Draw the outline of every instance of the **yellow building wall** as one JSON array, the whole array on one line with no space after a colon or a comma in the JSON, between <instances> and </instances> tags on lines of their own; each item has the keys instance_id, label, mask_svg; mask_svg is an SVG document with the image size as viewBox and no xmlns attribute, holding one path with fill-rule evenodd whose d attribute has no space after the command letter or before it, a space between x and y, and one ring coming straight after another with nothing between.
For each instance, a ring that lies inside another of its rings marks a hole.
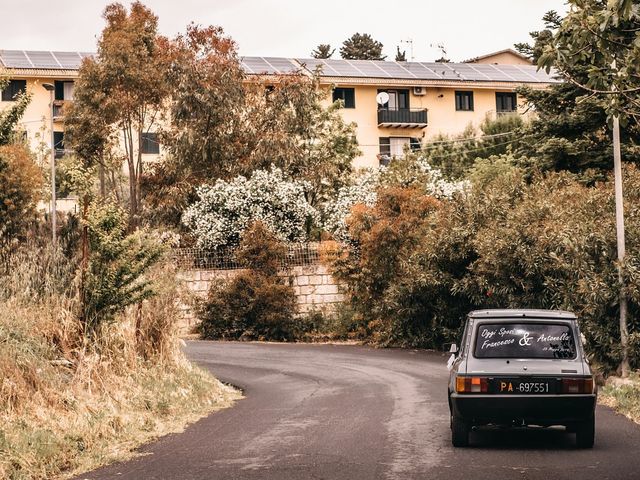
<instances>
[{"instance_id":1,"label":"yellow building wall","mask_svg":"<svg viewBox=\"0 0 640 480\"><path fill-rule=\"evenodd\" d=\"M44 149L50 148L51 140L50 122L51 118L50 105L50 93L41 85L44 83L53 83L54 79L48 79L44 80L40 79L26 78L17 76L11 78L17 80L26 80L27 93L31 94L31 100L19 124L27 133L28 139L32 149L36 152L43 147L40 143L44 143ZM0 101L0 110L10 108L15 102L6 102ZM54 131L64 131L62 122L54 122Z\"/></svg>"},{"instance_id":2,"label":"yellow building wall","mask_svg":"<svg viewBox=\"0 0 640 480\"><path fill-rule=\"evenodd\" d=\"M50 127L51 115L50 96L50 92L43 87L44 82L52 84L57 80L64 81L74 80L74 78L65 77L55 78L28 78L17 76L11 76L11 79L20 80L26 80L27 92L31 94L31 100L19 124L20 127L27 132L27 137L32 150L37 154L42 151L46 154L46 158L39 158L38 160L48 163L49 159L47 152L51 145L51 141L52 137ZM64 120L56 118L53 126L54 131L64 131ZM159 155L153 154L143 154L144 161L154 161L158 159ZM15 102L6 102L0 101L0 111L6 108L10 108ZM159 151L162 153L162 146Z\"/></svg>"},{"instance_id":3,"label":"yellow building wall","mask_svg":"<svg viewBox=\"0 0 640 480\"><path fill-rule=\"evenodd\" d=\"M472 88L463 85L458 88L444 87L425 87L426 95L414 96L412 87L380 84L374 85L335 84L335 87L355 88L355 108L340 110L345 122L355 122L357 126L357 138L361 154L354 162L354 169L378 167L379 137L408 137L419 138L424 142L440 134L453 135L460 133L470 124L477 128L487 115L495 116L496 103L495 98L496 91L513 91L509 89L504 90ZM379 128L377 122L377 109L376 97L379 89L410 89L410 108L415 109L426 108L428 126L424 128ZM42 83L52 83L56 80L69 80L69 78L29 78L27 82L27 91L32 94L32 99L21 122L22 126L26 129L31 146L35 151L48 149L51 141L49 126L50 119L49 92L42 87ZM474 94L474 111L455 111L455 94L456 90L471 90ZM58 120L54 125L54 131L64 131L64 123ZM145 161L155 161L158 155L144 154ZM13 102L0 102L0 109L10 106ZM330 89L328 85L326 105L331 102ZM43 159L48 164L48 158Z\"/></svg>"},{"instance_id":4,"label":"yellow building wall","mask_svg":"<svg viewBox=\"0 0 640 480\"><path fill-rule=\"evenodd\" d=\"M496 103L495 92L510 92L514 90L476 89L467 87L453 88L426 87L426 95L416 96L410 87L410 109L427 109L427 128L378 128L376 95L380 89L391 88L405 89L408 87L398 87L381 85L369 86L338 85L336 87L355 88L355 109L345 108L341 110L344 120L357 123L357 138L362 155L354 160L354 169L378 167L379 137L407 137L420 138L424 142L440 134L449 135L460 134L469 124L477 129L487 116L495 117ZM474 103L474 111L455 111L455 90L473 91Z\"/></svg>"},{"instance_id":5,"label":"yellow building wall","mask_svg":"<svg viewBox=\"0 0 640 480\"><path fill-rule=\"evenodd\" d=\"M510 65L532 65L531 61L509 52L502 52L475 60L469 63L493 64Z\"/></svg>"}]
</instances>

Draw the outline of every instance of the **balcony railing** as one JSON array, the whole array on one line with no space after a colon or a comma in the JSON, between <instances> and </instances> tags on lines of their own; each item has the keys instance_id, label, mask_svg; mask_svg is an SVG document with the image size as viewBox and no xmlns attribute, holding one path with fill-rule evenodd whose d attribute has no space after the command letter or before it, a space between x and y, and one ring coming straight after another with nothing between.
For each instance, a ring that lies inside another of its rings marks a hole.
<instances>
[{"instance_id":1,"label":"balcony railing","mask_svg":"<svg viewBox=\"0 0 640 480\"><path fill-rule=\"evenodd\" d=\"M412 128L423 128L427 126L427 109L378 109L378 126L385 127Z\"/></svg>"},{"instance_id":2,"label":"balcony railing","mask_svg":"<svg viewBox=\"0 0 640 480\"><path fill-rule=\"evenodd\" d=\"M55 100L53 103L53 117L54 121L61 120L64 118L64 111L65 101L63 100Z\"/></svg>"}]
</instances>

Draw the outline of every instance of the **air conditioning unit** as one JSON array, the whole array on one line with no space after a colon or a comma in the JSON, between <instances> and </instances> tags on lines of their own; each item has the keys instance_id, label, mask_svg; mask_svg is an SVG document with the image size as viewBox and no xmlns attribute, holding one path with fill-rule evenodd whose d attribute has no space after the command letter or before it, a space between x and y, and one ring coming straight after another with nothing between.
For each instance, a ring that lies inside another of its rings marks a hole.
<instances>
[{"instance_id":1,"label":"air conditioning unit","mask_svg":"<svg viewBox=\"0 0 640 480\"><path fill-rule=\"evenodd\" d=\"M413 92L415 96L421 96L426 95L426 87L418 86L414 87L413 88Z\"/></svg>"}]
</instances>

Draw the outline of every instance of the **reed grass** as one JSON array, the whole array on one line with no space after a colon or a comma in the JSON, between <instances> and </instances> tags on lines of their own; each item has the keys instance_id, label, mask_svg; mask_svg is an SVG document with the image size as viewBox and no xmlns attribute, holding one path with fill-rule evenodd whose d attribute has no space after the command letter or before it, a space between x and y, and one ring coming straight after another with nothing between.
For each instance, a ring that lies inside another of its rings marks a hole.
<instances>
[{"instance_id":1,"label":"reed grass","mask_svg":"<svg viewBox=\"0 0 640 480\"><path fill-rule=\"evenodd\" d=\"M133 456L136 447L166 433L181 431L186 425L211 412L230 405L240 394L188 362L182 353L175 323L178 317L177 302L181 294L175 282L175 272L170 264L164 263L151 272L158 295L131 308L114 320L88 335L78 319L76 263L49 249L31 246L7 257L0 268L0 478L13 480L66 478L101 465Z\"/></svg>"}]
</instances>

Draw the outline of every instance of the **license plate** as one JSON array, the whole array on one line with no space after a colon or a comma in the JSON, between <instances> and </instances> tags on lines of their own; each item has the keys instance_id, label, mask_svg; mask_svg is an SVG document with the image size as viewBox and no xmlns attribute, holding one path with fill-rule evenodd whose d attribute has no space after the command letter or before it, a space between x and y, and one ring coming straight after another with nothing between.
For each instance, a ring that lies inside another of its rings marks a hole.
<instances>
[{"instance_id":1,"label":"license plate","mask_svg":"<svg viewBox=\"0 0 640 480\"><path fill-rule=\"evenodd\" d=\"M493 379L491 392L499 394L551 394L556 393L556 383L554 379L533 379L529 380L519 379Z\"/></svg>"}]
</instances>

